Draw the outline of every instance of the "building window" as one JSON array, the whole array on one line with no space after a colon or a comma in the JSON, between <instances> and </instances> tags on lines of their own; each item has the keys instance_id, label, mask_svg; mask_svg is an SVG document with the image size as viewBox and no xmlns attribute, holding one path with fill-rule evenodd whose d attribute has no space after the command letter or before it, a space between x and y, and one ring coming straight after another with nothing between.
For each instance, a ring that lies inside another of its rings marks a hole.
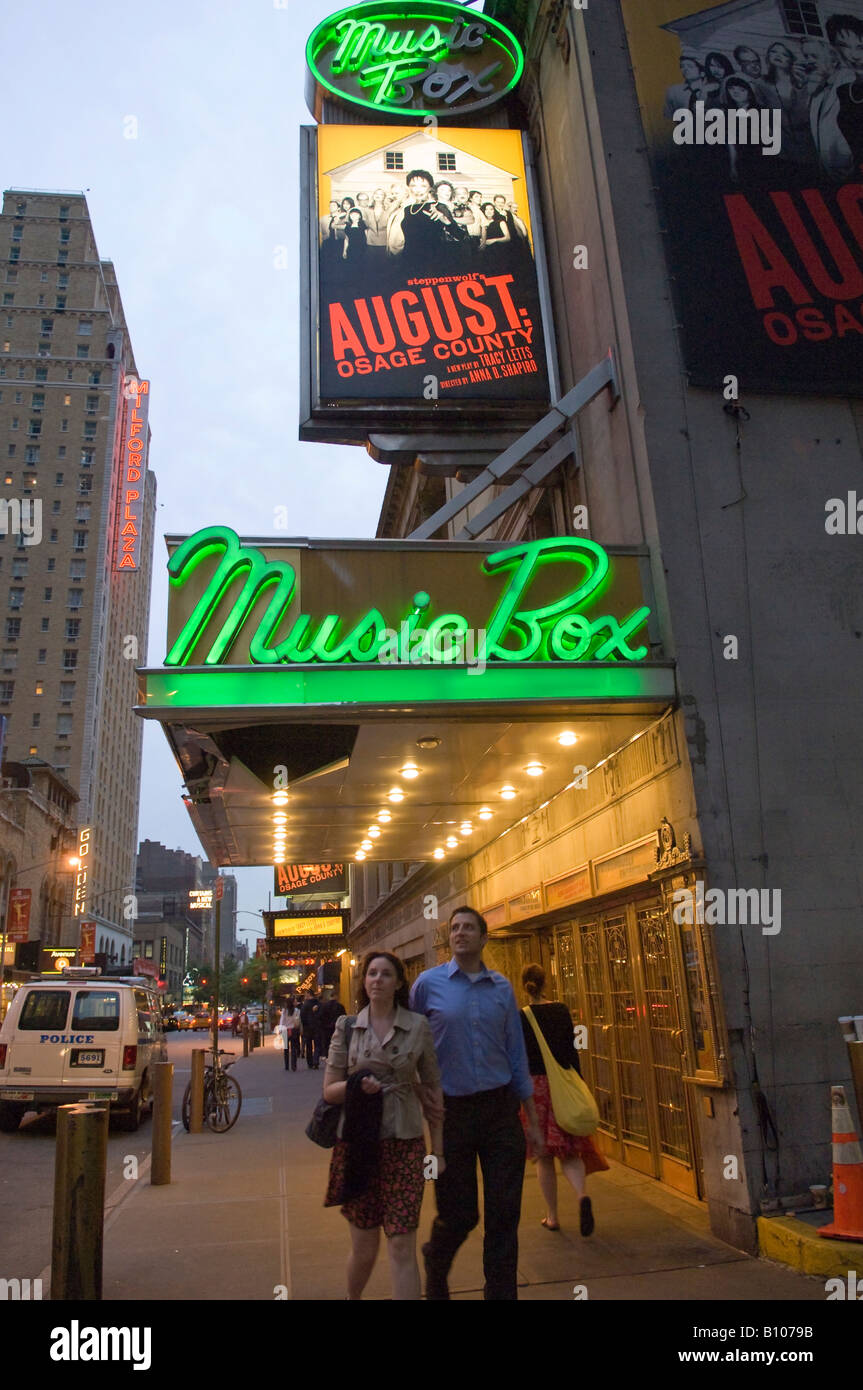
<instances>
[{"instance_id":1,"label":"building window","mask_svg":"<svg viewBox=\"0 0 863 1390\"><path fill-rule=\"evenodd\" d=\"M9 255L9 260L16 263L20 258L20 247L16 245L10 246Z\"/></svg>"},{"instance_id":2,"label":"building window","mask_svg":"<svg viewBox=\"0 0 863 1390\"><path fill-rule=\"evenodd\" d=\"M31 437L38 437L41 435L42 421L38 419L31 419L29 423L28 434Z\"/></svg>"},{"instance_id":3,"label":"building window","mask_svg":"<svg viewBox=\"0 0 863 1390\"><path fill-rule=\"evenodd\" d=\"M45 664L47 660L47 649L38 649L38 664Z\"/></svg>"},{"instance_id":4,"label":"building window","mask_svg":"<svg viewBox=\"0 0 863 1390\"><path fill-rule=\"evenodd\" d=\"M67 607L73 610L82 608L83 590L77 589L69 589L67 595Z\"/></svg>"},{"instance_id":5,"label":"building window","mask_svg":"<svg viewBox=\"0 0 863 1390\"><path fill-rule=\"evenodd\" d=\"M76 669L78 660L78 654L77 649L64 649L63 654L63 670L72 670Z\"/></svg>"},{"instance_id":6,"label":"building window","mask_svg":"<svg viewBox=\"0 0 863 1390\"><path fill-rule=\"evenodd\" d=\"M56 561L55 557L50 557L47 561L47 570L50 572L54 571L56 566Z\"/></svg>"},{"instance_id":7,"label":"building window","mask_svg":"<svg viewBox=\"0 0 863 1390\"><path fill-rule=\"evenodd\" d=\"M27 571L28 561L26 557L20 558L15 557L12 561L12 575L13 579L23 579L27 577Z\"/></svg>"},{"instance_id":8,"label":"building window","mask_svg":"<svg viewBox=\"0 0 863 1390\"><path fill-rule=\"evenodd\" d=\"M89 345L83 344L77 344L76 357L80 359L88 358L89 354Z\"/></svg>"},{"instance_id":9,"label":"building window","mask_svg":"<svg viewBox=\"0 0 863 1390\"><path fill-rule=\"evenodd\" d=\"M25 449L25 463L30 464L38 464L40 459L40 446L27 446Z\"/></svg>"},{"instance_id":10,"label":"building window","mask_svg":"<svg viewBox=\"0 0 863 1390\"><path fill-rule=\"evenodd\" d=\"M5 279L7 283L16 283L18 275L17 269L7 268Z\"/></svg>"},{"instance_id":11,"label":"building window","mask_svg":"<svg viewBox=\"0 0 863 1390\"><path fill-rule=\"evenodd\" d=\"M49 626L50 620L46 617L41 618L41 631L45 632L49 631Z\"/></svg>"},{"instance_id":12,"label":"building window","mask_svg":"<svg viewBox=\"0 0 863 1390\"><path fill-rule=\"evenodd\" d=\"M86 399L86 411L89 413L96 413L99 408L99 399L98 395L88 395Z\"/></svg>"},{"instance_id":13,"label":"building window","mask_svg":"<svg viewBox=\"0 0 863 1390\"><path fill-rule=\"evenodd\" d=\"M4 649L2 652L2 669L6 672L11 672L15 670L17 663L17 649Z\"/></svg>"},{"instance_id":14,"label":"building window","mask_svg":"<svg viewBox=\"0 0 863 1390\"><path fill-rule=\"evenodd\" d=\"M52 504L52 514L59 514L61 511L62 504L60 500L54 500Z\"/></svg>"},{"instance_id":15,"label":"building window","mask_svg":"<svg viewBox=\"0 0 863 1390\"><path fill-rule=\"evenodd\" d=\"M34 392L31 397L31 409L35 411L40 411L44 409L45 401L45 394L42 392Z\"/></svg>"},{"instance_id":16,"label":"building window","mask_svg":"<svg viewBox=\"0 0 863 1390\"><path fill-rule=\"evenodd\" d=\"M84 475L79 476L79 493L84 494L89 494L92 490L93 480L92 476Z\"/></svg>"},{"instance_id":17,"label":"building window","mask_svg":"<svg viewBox=\"0 0 863 1390\"><path fill-rule=\"evenodd\" d=\"M53 331L53 320L49 319L42 319L40 331L42 337L47 337L51 335Z\"/></svg>"},{"instance_id":18,"label":"building window","mask_svg":"<svg viewBox=\"0 0 863 1390\"><path fill-rule=\"evenodd\" d=\"M58 543L58 530L54 528L50 530L49 539L49 543Z\"/></svg>"},{"instance_id":19,"label":"building window","mask_svg":"<svg viewBox=\"0 0 863 1390\"><path fill-rule=\"evenodd\" d=\"M82 467L91 467L93 462L94 450L84 448L81 453L80 463Z\"/></svg>"},{"instance_id":20,"label":"building window","mask_svg":"<svg viewBox=\"0 0 863 1390\"><path fill-rule=\"evenodd\" d=\"M36 728L40 726L41 720L41 716L40 712L35 712L32 716L31 723L32 727Z\"/></svg>"},{"instance_id":21,"label":"building window","mask_svg":"<svg viewBox=\"0 0 863 1390\"><path fill-rule=\"evenodd\" d=\"M68 273L59 272L57 278L57 288L68 288L69 282L69 277Z\"/></svg>"},{"instance_id":22,"label":"building window","mask_svg":"<svg viewBox=\"0 0 863 1390\"><path fill-rule=\"evenodd\" d=\"M438 170L444 172L456 172L456 157L454 153L438 153L437 160Z\"/></svg>"},{"instance_id":23,"label":"building window","mask_svg":"<svg viewBox=\"0 0 863 1390\"><path fill-rule=\"evenodd\" d=\"M59 695L61 702L70 701L74 699L75 693L75 681L60 681L60 693Z\"/></svg>"},{"instance_id":24,"label":"building window","mask_svg":"<svg viewBox=\"0 0 863 1390\"><path fill-rule=\"evenodd\" d=\"M83 579L86 572L86 561L73 559L70 563L70 579Z\"/></svg>"},{"instance_id":25,"label":"building window","mask_svg":"<svg viewBox=\"0 0 863 1390\"><path fill-rule=\"evenodd\" d=\"M23 225L17 225L13 227L12 234L13 241L21 241L23 234Z\"/></svg>"},{"instance_id":26,"label":"building window","mask_svg":"<svg viewBox=\"0 0 863 1390\"><path fill-rule=\"evenodd\" d=\"M15 618L13 619L7 618L5 622L5 636L7 641L16 641L20 638L21 624L21 618Z\"/></svg>"},{"instance_id":27,"label":"building window","mask_svg":"<svg viewBox=\"0 0 863 1390\"><path fill-rule=\"evenodd\" d=\"M64 476L63 472L59 472L55 474L55 486L59 486L63 484L64 480Z\"/></svg>"},{"instance_id":28,"label":"building window","mask_svg":"<svg viewBox=\"0 0 863 1390\"><path fill-rule=\"evenodd\" d=\"M68 250L64 249L58 249L57 258L57 264L62 265L66 264L68 260Z\"/></svg>"},{"instance_id":29,"label":"building window","mask_svg":"<svg viewBox=\"0 0 863 1390\"><path fill-rule=\"evenodd\" d=\"M10 609L20 609L23 605L25 591L21 588L10 588L9 593L9 605Z\"/></svg>"},{"instance_id":30,"label":"building window","mask_svg":"<svg viewBox=\"0 0 863 1390\"><path fill-rule=\"evenodd\" d=\"M3 306L10 306L14 304L14 293L8 292L3 294Z\"/></svg>"},{"instance_id":31,"label":"building window","mask_svg":"<svg viewBox=\"0 0 863 1390\"><path fill-rule=\"evenodd\" d=\"M65 310L66 306L66 295L57 295L55 298L55 310Z\"/></svg>"},{"instance_id":32,"label":"building window","mask_svg":"<svg viewBox=\"0 0 863 1390\"><path fill-rule=\"evenodd\" d=\"M10 423L10 430L17 430L19 427L19 417L12 417Z\"/></svg>"},{"instance_id":33,"label":"building window","mask_svg":"<svg viewBox=\"0 0 863 1390\"><path fill-rule=\"evenodd\" d=\"M93 421L86 421L84 425L84 437L85 441L94 441L96 434L97 422Z\"/></svg>"},{"instance_id":34,"label":"building window","mask_svg":"<svg viewBox=\"0 0 863 1390\"><path fill-rule=\"evenodd\" d=\"M62 445L58 447L58 458L63 460L66 456L66 445Z\"/></svg>"},{"instance_id":35,"label":"building window","mask_svg":"<svg viewBox=\"0 0 863 1390\"><path fill-rule=\"evenodd\" d=\"M8 703L12 701L14 694L14 681L0 681L0 703Z\"/></svg>"},{"instance_id":36,"label":"building window","mask_svg":"<svg viewBox=\"0 0 863 1390\"><path fill-rule=\"evenodd\" d=\"M91 385L100 385L101 379L101 374L99 370L95 370L90 372L88 379L88 383Z\"/></svg>"},{"instance_id":37,"label":"building window","mask_svg":"<svg viewBox=\"0 0 863 1390\"><path fill-rule=\"evenodd\" d=\"M781 6L783 11L788 33L797 37L822 37L824 32L819 17L817 4L812 0L781 0Z\"/></svg>"},{"instance_id":38,"label":"building window","mask_svg":"<svg viewBox=\"0 0 863 1390\"><path fill-rule=\"evenodd\" d=\"M44 694L44 684L42 681L38 681L35 683L34 692L35 696L40 697Z\"/></svg>"},{"instance_id":39,"label":"building window","mask_svg":"<svg viewBox=\"0 0 863 1390\"><path fill-rule=\"evenodd\" d=\"M70 240L70 228L60 228L60 240L61 244L68 244Z\"/></svg>"},{"instance_id":40,"label":"building window","mask_svg":"<svg viewBox=\"0 0 863 1390\"><path fill-rule=\"evenodd\" d=\"M90 503L76 503L76 521L88 522L90 518Z\"/></svg>"},{"instance_id":41,"label":"building window","mask_svg":"<svg viewBox=\"0 0 863 1390\"><path fill-rule=\"evenodd\" d=\"M385 169L388 171L404 170L404 156L402 152L394 151L387 151L385 154Z\"/></svg>"},{"instance_id":42,"label":"building window","mask_svg":"<svg viewBox=\"0 0 863 1390\"><path fill-rule=\"evenodd\" d=\"M84 320L79 320L77 331L79 336L87 336L91 335L93 326L92 321Z\"/></svg>"},{"instance_id":43,"label":"building window","mask_svg":"<svg viewBox=\"0 0 863 1390\"><path fill-rule=\"evenodd\" d=\"M43 601L52 601L52 587L49 586L44 588L43 595Z\"/></svg>"},{"instance_id":44,"label":"building window","mask_svg":"<svg viewBox=\"0 0 863 1390\"><path fill-rule=\"evenodd\" d=\"M70 619L65 621L65 630L64 635L66 640L78 640L80 627L80 619Z\"/></svg>"},{"instance_id":45,"label":"building window","mask_svg":"<svg viewBox=\"0 0 863 1390\"><path fill-rule=\"evenodd\" d=\"M48 378L48 370L44 367L36 366L34 374L35 380L39 382L46 382Z\"/></svg>"},{"instance_id":46,"label":"building window","mask_svg":"<svg viewBox=\"0 0 863 1390\"><path fill-rule=\"evenodd\" d=\"M72 714L66 713L62 713L57 716L57 733L58 737L68 737L72 731L72 724L73 718Z\"/></svg>"}]
</instances>

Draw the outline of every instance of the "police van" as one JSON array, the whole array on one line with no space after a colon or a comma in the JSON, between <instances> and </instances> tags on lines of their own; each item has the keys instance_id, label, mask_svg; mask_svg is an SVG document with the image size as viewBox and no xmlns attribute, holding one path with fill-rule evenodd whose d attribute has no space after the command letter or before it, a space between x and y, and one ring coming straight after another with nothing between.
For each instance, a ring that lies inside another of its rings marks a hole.
<instances>
[{"instance_id":1,"label":"police van","mask_svg":"<svg viewBox=\"0 0 863 1390\"><path fill-rule=\"evenodd\" d=\"M46 1112L75 1101L107 1101L119 1128L137 1131L144 1107L152 1105L152 1066L167 1059L159 996L154 980L141 976L103 976L97 967L66 968L61 977L43 976L20 985L0 1030L0 1131L14 1132L26 1111Z\"/></svg>"}]
</instances>

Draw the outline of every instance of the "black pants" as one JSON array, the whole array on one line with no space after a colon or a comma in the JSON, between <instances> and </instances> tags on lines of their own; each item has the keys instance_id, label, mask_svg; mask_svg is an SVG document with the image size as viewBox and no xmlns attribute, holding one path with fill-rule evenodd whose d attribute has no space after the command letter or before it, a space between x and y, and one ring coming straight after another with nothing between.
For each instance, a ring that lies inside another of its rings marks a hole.
<instances>
[{"instance_id":1,"label":"black pants","mask_svg":"<svg viewBox=\"0 0 863 1390\"><path fill-rule=\"evenodd\" d=\"M310 1069L317 1069L319 1065L320 1055L317 1035L306 1031L303 1036L304 1054L307 1064Z\"/></svg>"},{"instance_id":2,"label":"black pants","mask_svg":"<svg viewBox=\"0 0 863 1390\"><path fill-rule=\"evenodd\" d=\"M297 1071L297 1062L300 1050L300 1040L298 1030L294 1029L289 1033L283 1035L284 1041L284 1062L286 1070Z\"/></svg>"},{"instance_id":3,"label":"black pants","mask_svg":"<svg viewBox=\"0 0 863 1390\"><path fill-rule=\"evenodd\" d=\"M457 1250L479 1221L477 1174L477 1158L482 1169L484 1197L484 1228L483 1261L485 1280L484 1298L488 1300L516 1300L517 1292L518 1233L526 1147L519 1116L519 1101L509 1086L464 1097L445 1096L444 1144L445 1170L435 1183L437 1213L427 1257L437 1273L446 1277Z\"/></svg>"}]
</instances>

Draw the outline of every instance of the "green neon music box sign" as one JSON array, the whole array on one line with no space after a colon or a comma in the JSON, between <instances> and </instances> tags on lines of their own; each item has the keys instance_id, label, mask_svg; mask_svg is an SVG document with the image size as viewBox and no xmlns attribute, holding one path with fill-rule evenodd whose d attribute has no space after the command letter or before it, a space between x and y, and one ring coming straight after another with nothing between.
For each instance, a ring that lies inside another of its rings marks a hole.
<instances>
[{"instance_id":1,"label":"green neon music box sign","mask_svg":"<svg viewBox=\"0 0 863 1390\"><path fill-rule=\"evenodd\" d=\"M486 109L515 88L524 70L524 55L518 40L504 25L488 16L446 0L372 0L331 14L310 34L306 49L308 106L319 121L323 98L372 111L384 117L461 117Z\"/></svg>"},{"instance_id":2,"label":"green neon music box sign","mask_svg":"<svg viewBox=\"0 0 863 1390\"><path fill-rule=\"evenodd\" d=\"M397 667L469 668L474 672L539 664L642 663L649 656L646 627L651 610L643 601L637 556L614 556L586 537L558 537L522 542L484 554L475 548L356 542L263 544L277 559L242 541L228 526L208 526L178 543L168 562L171 590L166 668L275 667L376 668L383 674Z\"/></svg>"}]
</instances>

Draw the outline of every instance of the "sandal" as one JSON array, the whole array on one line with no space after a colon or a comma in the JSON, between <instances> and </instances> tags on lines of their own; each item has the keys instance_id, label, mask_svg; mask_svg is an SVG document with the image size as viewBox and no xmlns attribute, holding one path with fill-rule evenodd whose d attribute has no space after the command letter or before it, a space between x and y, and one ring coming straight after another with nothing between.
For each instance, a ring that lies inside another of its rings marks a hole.
<instances>
[{"instance_id":1,"label":"sandal","mask_svg":"<svg viewBox=\"0 0 863 1390\"><path fill-rule=\"evenodd\" d=\"M560 1225L556 1224L550 1223L547 1218L543 1218L541 1222L542 1226L551 1231L560 1231Z\"/></svg>"}]
</instances>

